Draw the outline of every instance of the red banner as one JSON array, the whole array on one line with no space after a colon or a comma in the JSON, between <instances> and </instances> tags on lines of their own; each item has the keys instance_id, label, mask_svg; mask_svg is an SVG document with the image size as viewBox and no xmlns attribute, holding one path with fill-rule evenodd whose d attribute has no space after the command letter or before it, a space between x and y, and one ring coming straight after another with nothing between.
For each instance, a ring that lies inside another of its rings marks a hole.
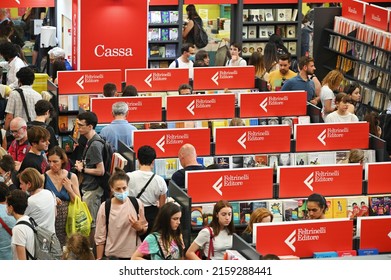
<instances>
[{"instance_id":1,"label":"red banner","mask_svg":"<svg viewBox=\"0 0 391 280\"><path fill-rule=\"evenodd\" d=\"M79 1L77 0L73 0L72 3L72 54L72 65L73 69L78 69L79 63L78 64L79 55L78 42L79 22L78 14L79 8Z\"/></svg>"},{"instance_id":2,"label":"red banner","mask_svg":"<svg viewBox=\"0 0 391 280\"><path fill-rule=\"evenodd\" d=\"M36 7L54 7L55 5L55 1L53 0L1 0L0 5L1 8L9 8Z\"/></svg>"},{"instance_id":3,"label":"red banner","mask_svg":"<svg viewBox=\"0 0 391 280\"><path fill-rule=\"evenodd\" d=\"M333 219L329 220L314 220L274 223L260 223L254 224L254 232L256 232L256 250L262 254L293 255L303 258L306 257L312 257L314 252L342 251L352 249L353 221L344 219Z\"/></svg>"},{"instance_id":4,"label":"red banner","mask_svg":"<svg viewBox=\"0 0 391 280\"><path fill-rule=\"evenodd\" d=\"M365 6L369 4L365 2L357 1L345 0L342 6L342 16L356 21L362 23L364 22Z\"/></svg>"},{"instance_id":5,"label":"red banner","mask_svg":"<svg viewBox=\"0 0 391 280\"><path fill-rule=\"evenodd\" d=\"M178 0L148 0L150 1L149 4L151 6L161 6L174 5L178 5Z\"/></svg>"},{"instance_id":6,"label":"red banner","mask_svg":"<svg viewBox=\"0 0 391 280\"><path fill-rule=\"evenodd\" d=\"M357 230L359 231L360 241L360 249L370 249L374 248L378 249L379 253L391 253L391 216L381 216L377 217L357 217Z\"/></svg>"},{"instance_id":7,"label":"red banner","mask_svg":"<svg viewBox=\"0 0 391 280\"><path fill-rule=\"evenodd\" d=\"M135 86L139 91L177 91L180 84L184 84L189 82L189 77L188 69L125 69L125 78L126 84L130 84Z\"/></svg>"},{"instance_id":8,"label":"red banner","mask_svg":"<svg viewBox=\"0 0 391 280\"><path fill-rule=\"evenodd\" d=\"M269 4L271 3L270 1L262 0L243 0L243 3L246 4ZM279 4L296 3L297 5L298 1L298 0L274 0L272 3ZM315 2L318 0L312 0ZM321 0L323 1L325 0Z\"/></svg>"},{"instance_id":9,"label":"red banner","mask_svg":"<svg viewBox=\"0 0 391 280\"><path fill-rule=\"evenodd\" d=\"M368 187L367 192L369 194L384 194L391 193L391 162L381 162L377 163L368 163L366 166L366 178Z\"/></svg>"},{"instance_id":10,"label":"red banner","mask_svg":"<svg viewBox=\"0 0 391 280\"><path fill-rule=\"evenodd\" d=\"M286 116L301 116L307 114L307 94L305 91L287 92L280 92L250 93L241 93L239 97L240 113L240 117L244 118L257 117Z\"/></svg>"},{"instance_id":11,"label":"red banner","mask_svg":"<svg viewBox=\"0 0 391 280\"><path fill-rule=\"evenodd\" d=\"M113 119L112 111L111 109L113 104L117 102L123 102L127 103L129 109L127 119L130 122L158 122L162 121L162 114L161 110L162 104L162 98L155 96L147 97L123 97L101 98L91 98L90 111L95 112L98 117L99 123L110 123Z\"/></svg>"},{"instance_id":12,"label":"red banner","mask_svg":"<svg viewBox=\"0 0 391 280\"><path fill-rule=\"evenodd\" d=\"M255 84L254 83L255 71L253 66L247 66L245 67L198 67L194 68L194 76L193 89L197 90L204 89L240 89L238 88L249 89L254 88Z\"/></svg>"},{"instance_id":13,"label":"red banner","mask_svg":"<svg viewBox=\"0 0 391 280\"><path fill-rule=\"evenodd\" d=\"M365 15L365 24L381 29L385 31L388 31L388 23L389 11L387 8L381 7L374 5L371 4L366 6Z\"/></svg>"},{"instance_id":14,"label":"red banner","mask_svg":"<svg viewBox=\"0 0 391 280\"><path fill-rule=\"evenodd\" d=\"M145 68L147 65L147 54L148 0L128 1L119 1L95 0L93 1L80 1L79 5L79 39L78 43L79 55L79 69L110 69Z\"/></svg>"},{"instance_id":15,"label":"red banner","mask_svg":"<svg viewBox=\"0 0 391 280\"><path fill-rule=\"evenodd\" d=\"M158 158L178 157L178 152L182 145L188 143L192 144L195 148L198 156L210 156L210 130L207 128L196 128L192 129L164 129L142 130L134 131L133 140L135 152L143 145L149 145L155 149Z\"/></svg>"},{"instance_id":16,"label":"red banner","mask_svg":"<svg viewBox=\"0 0 391 280\"><path fill-rule=\"evenodd\" d=\"M184 0L184 4L237 4L238 2L238 0Z\"/></svg>"},{"instance_id":17,"label":"red banner","mask_svg":"<svg viewBox=\"0 0 391 280\"><path fill-rule=\"evenodd\" d=\"M303 124L295 125L296 152L309 151L342 150L359 149L367 149L369 145L369 124L366 122L359 122L357 123L343 123L321 124Z\"/></svg>"},{"instance_id":18,"label":"red banner","mask_svg":"<svg viewBox=\"0 0 391 280\"><path fill-rule=\"evenodd\" d=\"M337 165L307 166L283 166L278 168L277 173L277 182L279 182L279 198L300 197L306 197L313 193L320 193L325 196L362 195L362 166L358 164L339 164Z\"/></svg>"},{"instance_id":19,"label":"red banner","mask_svg":"<svg viewBox=\"0 0 391 280\"><path fill-rule=\"evenodd\" d=\"M113 83L117 86L117 90L121 88L122 75L120 70L89 70L85 71L58 71L58 86L60 95L67 94L75 94L82 93L86 94L95 93L103 93L103 86L107 83Z\"/></svg>"},{"instance_id":20,"label":"red banner","mask_svg":"<svg viewBox=\"0 0 391 280\"><path fill-rule=\"evenodd\" d=\"M167 112L167 121L178 120L190 120L213 119L222 119L233 118L235 115L235 94L212 94L210 95L191 95L171 96L167 96L166 108Z\"/></svg>"},{"instance_id":21,"label":"red banner","mask_svg":"<svg viewBox=\"0 0 391 280\"><path fill-rule=\"evenodd\" d=\"M266 126L231 127L218 127L215 131L215 155L247 154L280 152L278 153L290 152L290 146L291 128L287 125L278 125L274 126L268 125Z\"/></svg>"},{"instance_id":22,"label":"red banner","mask_svg":"<svg viewBox=\"0 0 391 280\"><path fill-rule=\"evenodd\" d=\"M192 203L198 203L215 202L222 199L227 200L245 200L268 199L273 197L273 168L245 168L243 169L209 170L207 171L190 171L186 172L186 184L189 196L192 198Z\"/></svg>"}]
</instances>

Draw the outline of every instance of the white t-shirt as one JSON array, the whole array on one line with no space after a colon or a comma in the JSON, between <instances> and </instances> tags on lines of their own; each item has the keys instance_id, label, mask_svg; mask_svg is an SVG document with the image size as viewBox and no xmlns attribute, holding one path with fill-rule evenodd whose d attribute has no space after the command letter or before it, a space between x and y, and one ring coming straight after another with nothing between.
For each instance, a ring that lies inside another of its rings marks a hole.
<instances>
[{"instance_id":1,"label":"white t-shirt","mask_svg":"<svg viewBox=\"0 0 391 280\"><path fill-rule=\"evenodd\" d=\"M239 57L238 61L233 62L232 59L228 60L226 64L226 66L247 66L247 64L246 60L240 57Z\"/></svg>"},{"instance_id":2,"label":"white t-shirt","mask_svg":"<svg viewBox=\"0 0 391 280\"><path fill-rule=\"evenodd\" d=\"M214 237L213 242L214 252L214 256L211 256L211 259L216 260L223 260L224 255L225 251L231 249L232 247L232 242L233 238L232 235L229 235L227 230L222 230L218 235ZM198 234L195 240L194 241L198 246L203 247L204 252L203 250L205 256L208 256L210 233L208 229L204 227Z\"/></svg>"},{"instance_id":3,"label":"white t-shirt","mask_svg":"<svg viewBox=\"0 0 391 280\"><path fill-rule=\"evenodd\" d=\"M181 58L180 57L175 60L169 65L169 68L188 68L189 70L189 78L192 79L193 79L194 76L193 61L189 60L188 62L183 62ZM178 61L178 67L176 67L176 61Z\"/></svg>"},{"instance_id":4,"label":"white t-shirt","mask_svg":"<svg viewBox=\"0 0 391 280\"><path fill-rule=\"evenodd\" d=\"M320 98L322 106L322 115L324 120L325 120L328 114L324 112L325 105L325 101L327 100L331 100L331 108L334 109L335 107L335 96L333 92L329 87L328 85L325 85L321 87Z\"/></svg>"},{"instance_id":5,"label":"white t-shirt","mask_svg":"<svg viewBox=\"0 0 391 280\"><path fill-rule=\"evenodd\" d=\"M339 115L337 111L331 112L333 113L328 114L325 120L325 123L340 123L353 122L357 122L359 121L357 116L349 112L347 115Z\"/></svg>"},{"instance_id":6,"label":"white t-shirt","mask_svg":"<svg viewBox=\"0 0 391 280\"><path fill-rule=\"evenodd\" d=\"M50 190L43 189L35 194L30 196L28 199L28 206L25 212L25 214L33 218L38 225L45 228L54 233L55 233L55 226L56 204L56 200L54 195Z\"/></svg>"},{"instance_id":7,"label":"white t-shirt","mask_svg":"<svg viewBox=\"0 0 391 280\"><path fill-rule=\"evenodd\" d=\"M34 247L34 231L27 225L17 225L13 227L12 232L12 237L11 241L13 258L15 260L17 260L16 245L22 246L26 248L31 255L34 256L35 252ZM28 216L23 216L16 222L22 221L26 221L30 223L29 218Z\"/></svg>"},{"instance_id":8,"label":"white t-shirt","mask_svg":"<svg viewBox=\"0 0 391 280\"><path fill-rule=\"evenodd\" d=\"M145 207L152 206L152 205L157 206L157 202L160 196L167 193L167 186L165 180L160 176L155 174L155 176L149 184L141 196L140 199L143 203ZM129 179L128 187L129 195L136 197L140 192L152 176L153 172L137 170L132 172L128 172L127 174L130 180Z\"/></svg>"}]
</instances>

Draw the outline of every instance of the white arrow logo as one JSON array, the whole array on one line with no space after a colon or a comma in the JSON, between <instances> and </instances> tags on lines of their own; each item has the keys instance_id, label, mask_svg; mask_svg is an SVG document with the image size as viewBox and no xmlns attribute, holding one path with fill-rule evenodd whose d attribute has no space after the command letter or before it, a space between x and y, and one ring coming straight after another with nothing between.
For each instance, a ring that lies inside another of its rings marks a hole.
<instances>
[{"instance_id":1,"label":"white arrow logo","mask_svg":"<svg viewBox=\"0 0 391 280\"><path fill-rule=\"evenodd\" d=\"M388 236L391 240L391 230L388 235Z\"/></svg>"},{"instance_id":2,"label":"white arrow logo","mask_svg":"<svg viewBox=\"0 0 391 280\"><path fill-rule=\"evenodd\" d=\"M314 181L314 172L313 172L304 180L304 184L312 191L313 191L313 187L312 184Z\"/></svg>"},{"instance_id":3,"label":"white arrow logo","mask_svg":"<svg viewBox=\"0 0 391 280\"><path fill-rule=\"evenodd\" d=\"M163 146L165 145L165 136L161 136L163 137L156 143L156 146L163 152L165 152L165 150Z\"/></svg>"},{"instance_id":4,"label":"white arrow logo","mask_svg":"<svg viewBox=\"0 0 391 280\"><path fill-rule=\"evenodd\" d=\"M322 131L317 138L318 138L319 141L325 146L326 146L326 142L324 141L326 138L326 129Z\"/></svg>"},{"instance_id":5,"label":"white arrow logo","mask_svg":"<svg viewBox=\"0 0 391 280\"><path fill-rule=\"evenodd\" d=\"M296 250L295 246L293 245L296 241L296 230L295 230L288 236L289 237L285 239L285 242L294 253Z\"/></svg>"},{"instance_id":6,"label":"white arrow logo","mask_svg":"<svg viewBox=\"0 0 391 280\"><path fill-rule=\"evenodd\" d=\"M84 85L83 87L84 81L84 75L80 77L79 80L78 79L76 83L83 91L84 89Z\"/></svg>"},{"instance_id":7,"label":"white arrow logo","mask_svg":"<svg viewBox=\"0 0 391 280\"><path fill-rule=\"evenodd\" d=\"M267 107L268 97L267 97L260 103L260 107L266 112L267 112Z\"/></svg>"},{"instance_id":8,"label":"white arrow logo","mask_svg":"<svg viewBox=\"0 0 391 280\"><path fill-rule=\"evenodd\" d=\"M14 0L19 4L20 4L20 1L18 0Z\"/></svg>"},{"instance_id":9,"label":"white arrow logo","mask_svg":"<svg viewBox=\"0 0 391 280\"><path fill-rule=\"evenodd\" d=\"M189 102L191 103L186 107L189 112L194 116L195 115L194 111L195 105L195 100L191 101L193 102Z\"/></svg>"},{"instance_id":10,"label":"white arrow logo","mask_svg":"<svg viewBox=\"0 0 391 280\"><path fill-rule=\"evenodd\" d=\"M216 72L212 78L210 79L217 85L219 85L218 80L218 76L219 72Z\"/></svg>"},{"instance_id":11,"label":"white arrow logo","mask_svg":"<svg viewBox=\"0 0 391 280\"><path fill-rule=\"evenodd\" d=\"M245 146L246 139L246 135L247 137L246 131L244 134L240 136L240 137L237 141L245 150L246 148L246 144Z\"/></svg>"},{"instance_id":12,"label":"white arrow logo","mask_svg":"<svg viewBox=\"0 0 391 280\"><path fill-rule=\"evenodd\" d=\"M222 181L223 177L221 176L215 183L212 187L213 187L220 196L222 196L222 192L221 189L223 185Z\"/></svg>"},{"instance_id":13,"label":"white arrow logo","mask_svg":"<svg viewBox=\"0 0 391 280\"><path fill-rule=\"evenodd\" d=\"M151 85L152 77L152 72L150 75L149 74L145 80L144 80L147 85L152 88L152 83Z\"/></svg>"}]
</instances>

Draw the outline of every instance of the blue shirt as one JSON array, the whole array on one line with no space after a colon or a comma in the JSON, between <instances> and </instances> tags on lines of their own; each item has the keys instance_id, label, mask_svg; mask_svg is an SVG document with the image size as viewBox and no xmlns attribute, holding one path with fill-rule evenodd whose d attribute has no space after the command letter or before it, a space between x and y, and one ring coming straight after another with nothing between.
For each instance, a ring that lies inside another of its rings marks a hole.
<instances>
[{"instance_id":1,"label":"blue shirt","mask_svg":"<svg viewBox=\"0 0 391 280\"><path fill-rule=\"evenodd\" d=\"M0 260L11 260L13 259L12 255L11 242L11 235L5 230L1 224L0 225ZM4 204L0 204L0 217L11 230L15 225L16 221L13 216L9 216L6 212L6 205Z\"/></svg>"},{"instance_id":2,"label":"blue shirt","mask_svg":"<svg viewBox=\"0 0 391 280\"><path fill-rule=\"evenodd\" d=\"M110 125L105 126L100 132L100 136L110 143L114 150L115 151L119 150L118 149L118 140L120 140L126 144L127 146L132 147L133 145L133 138L132 131L137 130L137 128L130 124L129 124L127 120L113 120Z\"/></svg>"},{"instance_id":3,"label":"blue shirt","mask_svg":"<svg viewBox=\"0 0 391 280\"><path fill-rule=\"evenodd\" d=\"M281 91L288 91L301 90L305 90L307 93L307 101L308 101L312 100L315 96L315 85L313 81L308 79L307 81L303 80L299 73L298 75L290 79L285 82L281 89Z\"/></svg>"}]
</instances>

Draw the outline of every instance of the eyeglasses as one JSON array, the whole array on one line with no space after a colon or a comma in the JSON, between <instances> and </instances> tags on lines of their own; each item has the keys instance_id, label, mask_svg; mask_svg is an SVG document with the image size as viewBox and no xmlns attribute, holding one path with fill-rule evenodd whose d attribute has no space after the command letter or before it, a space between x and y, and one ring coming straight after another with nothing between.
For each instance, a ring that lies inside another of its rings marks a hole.
<instances>
[{"instance_id":1,"label":"eyeglasses","mask_svg":"<svg viewBox=\"0 0 391 280\"><path fill-rule=\"evenodd\" d=\"M21 127L16 130L10 130L11 134L15 134L19 132L21 130L19 129L26 128L26 126L23 126Z\"/></svg>"},{"instance_id":2,"label":"eyeglasses","mask_svg":"<svg viewBox=\"0 0 391 280\"><path fill-rule=\"evenodd\" d=\"M77 124L80 128L81 127L87 126L87 124L82 124L84 123L77 122Z\"/></svg>"}]
</instances>

